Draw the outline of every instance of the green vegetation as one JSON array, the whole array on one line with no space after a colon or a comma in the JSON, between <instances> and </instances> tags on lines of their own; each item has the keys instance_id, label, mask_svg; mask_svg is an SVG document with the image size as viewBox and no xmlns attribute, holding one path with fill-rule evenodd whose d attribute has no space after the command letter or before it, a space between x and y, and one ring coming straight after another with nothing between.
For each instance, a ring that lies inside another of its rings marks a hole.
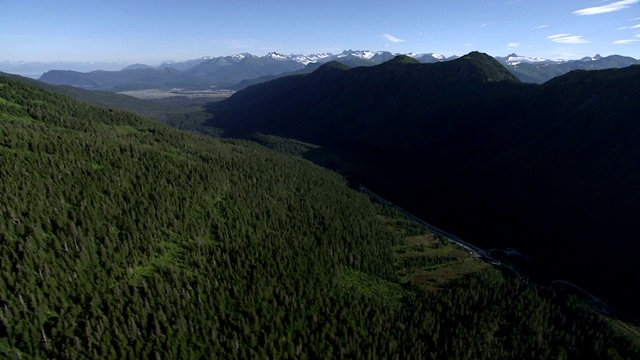
<instances>
[{"instance_id":1,"label":"green vegetation","mask_svg":"<svg viewBox=\"0 0 640 360\"><path fill-rule=\"evenodd\" d=\"M601 316L573 297L508 276L482 264L466 265L468 257L413 225L391 210L372 203L366 196L348 187L344 178L303 159L274 152L252 142L213 139L168 128L126 112L97 108L0 76L0 225L0 356L11 359L66 358L138 359L143 358L417 358L493 359L508 358L638 358L640 350L606 323ZM408 267L429 272L448 267L462 269L432 291L398 277L403 260Z\"/></svg>"},{"instance_id":2,"label":"green vegetation","mask_svg":"<svg viewBox=\"0 0 640 360\"><path fill-rule=\"evenodd\" d=\"M257 133L253 135L250 139L262 145L279 152L290 155L303 156L311 151L320 149L320 147L316 145L302 142L294 139L285 139L275 136L266 135Z\"/></svg>"},{"instance_id":3,"label":"green vegetation","mask_svg":"<svg viewBox=\"0 0 640 360\"><path fill-rule=\"evenodd\" d=\"M340 276L338 280L338 285L342 287L347 291L355 291L366 296L375 299L372 301L380 302L390 307L395 310L401 306L403 297L406 293L399 283L393 282L349 268L342 268L340 271Z\"/></svg>"},{"instance_id":4,"label":"green vegetation","mask_svg":"<svg viewBox=\"0 0 640 360\"><path fill-rule=\"evenodd\" d=\"M477 259L466 250L457 245L442 239L432 234L408 238L406 244L396 246L395 251L397 255L399 267L398 275L401 282L410 283L429 290L436 290L447 284L452 280L486 269L489 265Z\"/></svg>"}]
</instances>

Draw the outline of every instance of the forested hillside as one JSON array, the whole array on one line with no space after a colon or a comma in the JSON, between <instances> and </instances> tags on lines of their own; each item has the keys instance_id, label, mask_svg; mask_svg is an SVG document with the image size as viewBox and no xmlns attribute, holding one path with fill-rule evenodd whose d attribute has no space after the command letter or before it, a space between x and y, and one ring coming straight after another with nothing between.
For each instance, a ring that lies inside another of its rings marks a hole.
<instances>
[{"instance_id":1,"label":"forested hillside","mask_svg":"<svg viewBox=\"0 0 640 360\"><path fill-rule=\"evenodd\" d=\"M218 140L176 131L126 112L94 107L0 76L0 315L0 358L16 359L153 358L391 358L440 359L639 358L640 349L576 296L557 288L542 288L461 255L434 256L451 246L409 223L394 211L372 203L365 195L349 188L343 177L298 158L276 153L253 143L231 140ZM460 274L434 287L420 281L435 268L451 269L475 263L467 275Z\"/></svg>"}]
</instances>

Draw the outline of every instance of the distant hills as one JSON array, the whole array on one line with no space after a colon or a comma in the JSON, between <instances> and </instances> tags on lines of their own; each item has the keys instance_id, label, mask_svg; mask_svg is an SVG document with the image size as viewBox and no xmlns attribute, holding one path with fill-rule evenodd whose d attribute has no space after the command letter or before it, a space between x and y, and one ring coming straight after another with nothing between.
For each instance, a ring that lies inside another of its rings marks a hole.
<instances>
[{"instance_id":1,"label":"distant hills","mask_svg":"<svg viewBox=\"0 0 640 360\"><path fill-rule=\"evenodd\" d=\"M276 53L271 53L263 57L246 54L213 58L208 58L180 63L163 63L158 68L137 64L118 71L96 71L85 73L70 71L52 70L43 74L40 80L48 83L69 85L92 89L116 91L121 91L154 88L202 88L230 86L248 78L279 74L304 68L304 65L300 62L289 59Z\"/></svg>"},{"instance_id":2,"label":"distant hills","mask_svg":"<svg viewBox=\"0 0 640 360\"><path fill-rule=\"evenodd\" d=\"M610 299L630 306L640 300L625 290L640 287L640 276L634 267L640 253L638 217L640 213L640 169L636 160L640 157L640 66L594 71L576 70L540 85L523 83L494 58L482 53L472 53L455 60L424 65L408 57L400 57L377 66L350 68L335 62L326 64L310 74L284 77L249 87L223 102L211 105L209 110L214 118L209 124L223 129L229 137L250 136L254 133L270 134L316 144L338 152L348 159L354 176L403 205L423 215L427 220L457 233L467 240L489 247L516 247L531 257L540 276L565 276Z\"/></svg>"},{"instance_id":3,"label":"distant hills","mask_svg":"<svg viewBox=\"0 0 640 360\"><path fill-rule=\"evenodd\" d=\"M38 62L14 61L0 61L0 71L36 79L42 76L42 74L52 69L67 70L71 70L81 72L89 72L98 69L109 71L115 71L120 70L127 65L127 63L117 62L94 62L72 61Z\"/></svg>"},{"instance_id":4,"label":"distant hills","mask_svg":"<svg viewBox=\"0 0 640 360\"><path fill-rule=\"evenodd\" d=\"M150 67L143 67L137 66L131 69L126 68L120 71L95 71L87 73L68 71L53 70L44 74L39 80L52 84L65 85L70 85L95 90L108 90L117 91L134 90L164 87L168 88L181 87L206 86L205 82L198 78L171 68L158 69Z\"/></svg>"},{"instance_id":5,"label":"distant hills","mask_svg":"<svg viewBox=\"0 0 640 360\"><path fill-rule=\"evenodd\" d=\"M156 67L142 64L136 64L128 66L119 71L98 71L86 72L62 70L49 70L41 76L40 80L48 83L70 85L90 89L121 91L154 88L201 88L218 87L236 89L241 89L252 84L267 81L279 76L311 72L323 63L338 61L350 67L378 65L393 58L395 54L383 51L346 50L339 54L288 55L272 53L260 57L246 53L220 57L207 57L181 62L165 62ZM495 57L498 61L523 82L543 83L555 77L577 69L592 70L624 67L640 63L638 59L617 55L602 57L598 55L577 60L557 60L527 57L511 54L505 57ZM433 63L454 60L457 56L447 57L436 53L406 54L423 63Z\"/></svg>"},{"instance_id":6,"label":"distant hills","mask_svg":"<svg viewBox=\"0 0 640 360\"><path fill-rule=\"evenodd\" d=\"M597 55L593 57L586 57L579 60L553 60L541 58L531 58L511 54L505 57L496 57L496 59L504 65L521 80L525 82L542 83L569 72L573 70L597 70L615 68L620 68L640 64L639 60L630 57L615 55L604 57Z\"/></svg>"}]
</instances>

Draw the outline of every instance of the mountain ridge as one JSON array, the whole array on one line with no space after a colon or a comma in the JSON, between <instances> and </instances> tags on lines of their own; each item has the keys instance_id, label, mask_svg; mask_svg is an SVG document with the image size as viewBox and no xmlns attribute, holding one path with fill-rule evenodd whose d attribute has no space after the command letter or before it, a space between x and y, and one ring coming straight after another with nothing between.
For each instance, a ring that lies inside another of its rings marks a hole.
<instances>
[{"instance_id":1,"label":"mountain ridge","mask_svg":"<svg viewBox=\"0 0 640 360\"><path fill-rule=\"evenodd\" d=\"M351 67L377 65L402 54L396 54L386 51L346 50L338 54L288 55L272 52L262 57L244 53L228 56L208 57L180 62L165 62L156 67L140 64L131 65L137 70L149 71L144 80L134 77L128 82L122 80L119 71L99 74L94 72L86 73L52 70L43 74L39 79L46 82L106 90L127 90L154 87L162 87L166 88L177 87L201 88L211 86L239 89L250 84L271 79L278 76L301 72L309 72L309 65L334 61L339 61ZM603 57L598 55L580 60L556 60L519 56L515 53L503 57L495 56L497 60L522 81L536 83L542 83L555 77L576 69L591 69L618 68L640 63L640 61L629 57L614 55ZM434 63L455 60L458 56L447 57L436 53L412 54L405 54L423 63ZM175 74L169 79L166 74L152 70L173 69L184 74ZM132 70L130 65L126 70Z\"/></svg>"}]
</instances>

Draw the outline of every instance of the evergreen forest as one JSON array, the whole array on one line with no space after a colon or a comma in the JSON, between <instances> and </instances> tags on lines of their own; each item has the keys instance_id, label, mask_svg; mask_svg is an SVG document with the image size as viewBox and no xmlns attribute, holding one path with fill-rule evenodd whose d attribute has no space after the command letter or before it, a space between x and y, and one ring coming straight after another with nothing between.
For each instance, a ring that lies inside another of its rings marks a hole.
<instances>
[{"instance_id":1,"label":"evergreen forest","mask_svg":"<svg viewBox=\"0 0 640 360\"><path fill-rule=\"evenodd\" d=\"M350 186L344 177L297 156L284 154L247 140L219 139L176 130L125 111L93 106L7 77L0 77L0 359L441 359L640 359L640 345L635 331L596 311L583 296L563 287L541 286L512 272L481 262L462 249L410 221L397 211L376 202Z\"/></svg>"}]
</instances>

